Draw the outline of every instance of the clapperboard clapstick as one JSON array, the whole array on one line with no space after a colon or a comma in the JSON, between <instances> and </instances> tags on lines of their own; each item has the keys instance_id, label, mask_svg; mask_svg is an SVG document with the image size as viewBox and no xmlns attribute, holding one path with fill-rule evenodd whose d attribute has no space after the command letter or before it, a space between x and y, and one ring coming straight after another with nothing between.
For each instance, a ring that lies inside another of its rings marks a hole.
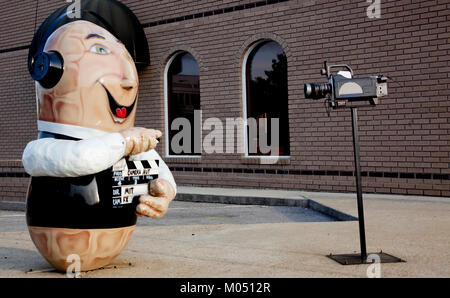
<instances>
[{"instance_id":1,"label":"clapperboard clapstick","mask_svg":"<svg viewBox=\"0 0 450 298\"><path fill-rule=\"evenodd\" d=\"M113 206L120 206L120 205L132 203L133 197L148 194L148 183L157 178L158 176L159 160L147 160L131 161L127 159L122 159L113 166L112 176L113 180L113 185L112 189L113 195Z\"/></svg>"}]
</instances>

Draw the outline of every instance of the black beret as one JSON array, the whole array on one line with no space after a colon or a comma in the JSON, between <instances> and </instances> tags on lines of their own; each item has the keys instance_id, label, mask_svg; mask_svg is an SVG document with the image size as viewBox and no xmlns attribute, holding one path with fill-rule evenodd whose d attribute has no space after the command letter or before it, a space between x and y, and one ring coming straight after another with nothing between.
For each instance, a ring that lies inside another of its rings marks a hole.
<instances>
[{"instance_id":1,"label":"black beret","mask_svg":"<svg viewBox=\"0 0 450 298\"><path fill-rule=\"evenodd\" d=\"M50 35L60 27L71 22L82 20L88 21L106 29L124 44L134 61L139 70L150 64L149 50L146 36L141 24L135 14L129 8L119 1L113 0L79 0L80 6L79 18L75 17L75 12L71 9L75 4L69 3L53 12L41 25L35 34L29 49L28 61L29 69L31 66L32 58L44 48L46 42Z\"/></svg>"}]
</instances>

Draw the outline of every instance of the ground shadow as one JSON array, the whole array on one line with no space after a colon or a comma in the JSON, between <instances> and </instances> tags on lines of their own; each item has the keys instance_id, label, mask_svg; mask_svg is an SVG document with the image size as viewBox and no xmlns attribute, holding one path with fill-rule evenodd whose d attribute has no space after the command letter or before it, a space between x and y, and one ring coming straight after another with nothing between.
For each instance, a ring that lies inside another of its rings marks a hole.
<instances>
[{"instance_id":1,"label":"ground shadow","mask_svg":"<svg viewBox=\"0 0 450 298\"><path fill-rule=\"evenodd\" d=\"M11 277L16 276L31 277L38 273L43 272L54 272L57 276L62 274L54 271L52 267L37 251L18 248L0 247L0 277Z\"/></svg>"}]
</instances>

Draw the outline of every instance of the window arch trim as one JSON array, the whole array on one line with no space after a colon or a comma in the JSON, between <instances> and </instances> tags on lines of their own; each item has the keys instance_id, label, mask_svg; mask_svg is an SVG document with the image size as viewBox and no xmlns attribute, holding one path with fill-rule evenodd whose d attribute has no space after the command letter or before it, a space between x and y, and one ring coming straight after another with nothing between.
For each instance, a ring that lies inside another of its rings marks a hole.
<instances>
[{"instance_id":1,"label":"window arch trim","mask_svg":"<svg viewBox=\"0 0 450 298\"><path fill-rule=\"evenodd\" d=\"M189 51L185 50L178 50L171 55L165 64L164 69L163 77L164 83L163 82L164 91L163 89L164 101L164 126L165 132L164 130L165 137L164 135L165 145L165 158L176 158L201 159L201 155L170 155L170 139L169 132L170 128L169 121L169 81L168 76L170 67L175 59L180 55L187 53L194 57L195 61L196 61L201 73L201 69L195 56L190 53Z\"/></svg>"},{"instance_id":2,"label":"window arch trim","mask_svg":"<svg viewBox=\"0 0 450 298\"><path fill-rule=\"evenodd\" d=\"M248 60L254 49L263 43L272 41L277 43L283 50L286 54L284 47L276 40L268 38L264 38L257 41L251 44L247 49L244 54L241 67L241 72L242 100L241 105L242 103L243 127L243 134L244 139L242 143L244 147L242 152L244 152L244 157L251 159L289 159L292 154L286 155L269 156L263 155L249 155L248 148L248 136L247 127L248 123L247 118L248 120L247 102L248 98L247 96L248 92L247 87L247 70Z\"/></svg>"}]
</instances>

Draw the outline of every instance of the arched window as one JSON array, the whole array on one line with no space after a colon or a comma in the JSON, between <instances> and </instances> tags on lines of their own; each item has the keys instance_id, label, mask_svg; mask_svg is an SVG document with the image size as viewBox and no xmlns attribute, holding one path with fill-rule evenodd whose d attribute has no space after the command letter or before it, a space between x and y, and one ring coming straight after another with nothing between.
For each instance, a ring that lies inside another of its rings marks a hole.
<instances>
[{"instance_id":1,"label":"arched window","mask_svg":"<svg viewBox=\"0 0 450 298\"><path fill-rule=\"evenodd\" d=\"M165 89L166 111L166 152L170 155L201 155L201 151L195 143L201 141L193 131L196 127L194 119L194 110L200 110L200 102L199 67L194 57L189 52L179 52L172 57L167 64L165 71ZM171 129L175 123L180 123L179 130L175 130ZM176 139L172 142L175 135Z\"/></svg>"},{"instance_id":2,"label":"arched window","mask_svg":"<svg viewBox=\"0 0 450 298\"><path fill-rule=\"evenodd\" d=\"M277 151L279 156L290 156L289 132L288 101L287 60L285 52L277 42L270 40L266 40L255 44L251 47L244 58L243 80L244 92L244 118L248 120L245 136L246 138L246 155L251 156L257 156L268 155L260 147L262 135L261 131L266 133L265 139L268 146L277 136L271 132L278 133L278 142ZM279 131L272 130L272 126L275 118L279 118ZM249 131L252 129L250 123L251 118L256 124L258 133ZM260 130L262 124L264 128Z\"/></svg>"}]
</instances>

